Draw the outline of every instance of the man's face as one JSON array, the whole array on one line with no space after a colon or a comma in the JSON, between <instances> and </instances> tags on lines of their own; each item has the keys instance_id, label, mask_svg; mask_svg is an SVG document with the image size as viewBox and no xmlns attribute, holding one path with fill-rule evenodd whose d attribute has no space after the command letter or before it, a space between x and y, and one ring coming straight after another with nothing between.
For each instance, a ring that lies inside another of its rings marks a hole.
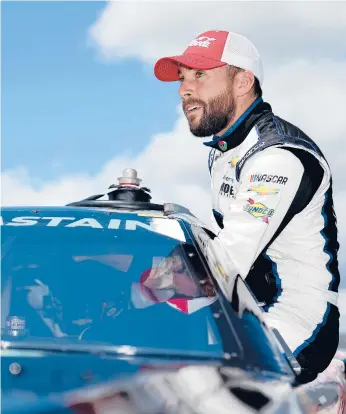
<instances>
[{"instance_id":1,"label":"man's face","mask_svg":"<svg viewBox=\"0 0 346 414\"><path fill-rule=\"evenodd\" d=\"M229 72L226 66L210 70L204 71L191 69L181 66L179 69L181 86L180 84L179 95L181 96L183 109L186 117L189 123L191 133L198 137L207 137L219 133L224 130L233 118L235 111L235 101L232 89L233 83Z\"/></svg>"}]
</instances>

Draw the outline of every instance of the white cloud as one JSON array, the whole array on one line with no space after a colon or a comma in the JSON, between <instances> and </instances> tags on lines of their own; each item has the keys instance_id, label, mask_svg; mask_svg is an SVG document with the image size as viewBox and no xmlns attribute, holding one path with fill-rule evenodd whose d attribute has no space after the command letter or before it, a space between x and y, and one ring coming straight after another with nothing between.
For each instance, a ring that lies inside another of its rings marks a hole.
<instances>
[{"instance_id":1,"label":"white cloud","mask_svg":"<svg viewBox=\"0 0 346 414\"><path fill-rule=\"evenodd\" d=\"M45 181L34 181L28 172L23 168L7 171L2 174L2 205L59 205L64 204L106 191L110 184L116 183L124 168L136 168L143 180L142 185L147 186L152 190L153 202L175 202L189 206L196 215L208 221L210 214L209 173L207 167L207 161L208 149L189 133L185 119L182 119L180 107L179 110L180 115L172 132L155 135L144 151L136 157L132 158L120 155L106 163L95 176L91 176L86 172L82 172L77 175L60 176L59 180Z\"/></svg>"},{"instance_id":2,"label":"white cloud","mask_svg":"<svg viewBox=\"0 0 346 414\"><path fill-rule=\"evenodd\" d=\"M346 2L277 2L189 1L183 2L179 0L165 1L123 1L111 1L90 30L90 41L96 45L102 57L108 59L114 58L135 57L150 63L162 55L181 53L196 35L210 29L224 29L242 33L252 39L263 56L265 62L286 62L295 58L332 57L344 58L345 54L344 40L346 36L346 29L344 17L346 13Z\"/></svg>"},{"instance_id":3,"label":"white cloud","mask_svg":"<svg viewBox=\"0 0 346 414\"><path fill-rule=\"evenodd\" d=\"M129 158L120 154L103 166L97 174L92 176L86 172L71 176L62 176L58 181L44 182L34 181L24 169L4 172L2 178L2 204L58 204L71 202L106 190L109 184L114 183L124 168L136 168L144 180L143 185L150 187L153 193L153 201L171 201L185 205L206 222L210 219L210 188L207 161L208 150L200 140L191 135L179 108L177 114L178 119L172 132L158 134L152 138L145 150L135 158ZM277 114L298 125L315 139L327 156L333 170L335 183L335 203L339 224L340 239L342 243L340 257L342 263L346 262L346 251L343 246L346 241L346 217L343 213L346 202L346 191L343 185L346 168L344 162L346 153L344 147L343 110L346 106L346 94L344 79L346 64L327 61L317 64L302 60L274 70L268 80L265 93ZM325 78L325 72L332 74Z\"/></svg>"},{"instance_id":4,"label":"white cloud","mask_svg":"<svg viewBox=\"0 0 346 414\"><path fill-rule=\"evenodd\" d=\"M313 62L306 60L295 60L288 64L280 67L269 68L264 98L272 104L274 112L280 116L297 125L311 137L318 144L330 163L334 176L336 188L340 191L344 189L344 174L346 170L344 166L344 159L346 152L343 144L345 137L344 133L346 125L344 113L346 108L346 84L343 80L346 72L346 60L339 62L323 59Z\"/></svg>"},{"instance_id":5,"label":"white cloud","mask_svg":"<svg viewBox=\"0 0 346 414\"><path fill-rule=\"evenodd\" d=\"M335 188L337 192L343 191L344 164L345 154L342 148L346 123L344 116L346 105L346 84L343 77L346 72L346 50L345 46L346 28L344 21L346 10L346 2L260 2L191 1L183 2L178 0L140 1L127 0L123 1L111 1L89 30L89 38L103 58L114 60L134 57L148 64L147 69L152 71L155 60L165 55L180 53L186 48L188 42L201 32L211 28L228 29L242 33L250 37L261 52L264 62L264 96L272 105L277 114L298 125L318 143L330 162L334 177Z\"/></svg>"},{"instance_id":6,"label":"white cloud","mask_svg":"<svg viewBox=\"0 0 346 414\"><path fill-rule=\"evenodd\" d=\"M147 69L152 71L152 64L159 56L180 53L195 35L209 28L229 28L249 36L256 44L263 55L265 72L264 98L270 102L276 114L298 125L314 139L326 154L334 175L336 212L338 216L341 245L340 262L346 262L346 251L343 246L346 241L346 219L343 213L346 200L346 190L343 185L346 169L345 165L346 151L343 143L345 126L346 90L345 75L346 71L345 50L346 27L344 23L346 12L346 3L296 2L186 2L176 0L150 2L110 1L89 31L89 38L102 56L109 59L137 58L148 64ZM130 167L137 168L146 185L153 190L153 201L174 201L190 207L195 214L207 222L210 212L210 198L207 159L208 149L189 133L185 120L179 115L174 130L169 133L160 133L153 137L144 151L133 159L121 154L112 159L93 176L82 170L79 175L67 175L54 182L35 182L26 170L4 171L2 181L3 204L62 204L101 192L114 182L124 168Z\"/></svg>"}]
</instances>

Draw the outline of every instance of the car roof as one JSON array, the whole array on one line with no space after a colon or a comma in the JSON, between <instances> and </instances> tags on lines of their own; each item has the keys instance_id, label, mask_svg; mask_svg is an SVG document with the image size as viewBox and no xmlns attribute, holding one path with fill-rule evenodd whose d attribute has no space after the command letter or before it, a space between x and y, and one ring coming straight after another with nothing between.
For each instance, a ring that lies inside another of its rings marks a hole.
<instances>
[{"instance_id":1,"label":"car roof","mask_svg":"<svg viewBox=\"0 0 346 414\"><path fill-rule=\"evenodd\" d=\"M153 231L159 234L173 238L182 242L187 242L186 226L183 225L184 218L171 215L167 215L162 211L146 209L119 209L108 207L87 207L65 206L10 206L1 208L1 225L19 226L52 227L67 227L77 229L84 228L108 230L119 230L123 229L134 230L138 228L142 228Z\"/></svg>"},{"instance_id":2,"label":"car roof","mask_svg":"<svg viewBox=\"0 0 346 414\"><path fill-rule=\"evenodd\" d=\"M183 243L187 242L199 245L203 242L204 236L198 232L204 233L203 223L187 213L174 213L172 208L163 211L146 209L134 209L130 210L107 207L47 206L14 206L2 208L1 214L4 226L20 226L24 229L37 228L41 225L42 229L49 224L51 232L55 226L69 226L76 230L75 236L80 229L81 237L87 232L90 237L93 232L98 230L109 235L119 224L119 229L135 230L137 228L143 228L152 227L158 236L169 237ZM280 354L276 346L263 330L261 319L261 312L244 282L240 277L228 276L227 257L220 256L221 252L211 252L210 258L205 258L214 277L218 274L218 292L229 320L239 341L240 348L244 350L250 364L258 365L269 371L273 370L282 374L287 371L288 364ZM228 296L222 288L223 284L232 291L232 298ZM155 233L149 232L148 236L151 240L155 237ZM130 233L136 236L136 231ZM195 223L198 227L196 231ZM201 251L203 256L206 254Z\"/></svg>"}]
</instances>

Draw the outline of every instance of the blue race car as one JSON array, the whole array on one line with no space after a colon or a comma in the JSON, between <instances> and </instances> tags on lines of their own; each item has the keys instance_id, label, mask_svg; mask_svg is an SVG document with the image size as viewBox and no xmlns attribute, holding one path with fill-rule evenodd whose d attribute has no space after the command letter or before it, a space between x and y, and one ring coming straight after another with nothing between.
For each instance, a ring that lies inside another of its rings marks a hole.
<instances>
[{"instance_id":1,"label":"blue race car","mask_svg":"<svg viewBox=\"0 0 346 414\"><path fill-rule=\"evenodd\" d=\"M1 303L2 413L120 413L132 414L205 413L312 413L318 410L343 410L342 394L333 380L323 383L319 389L312 390L296 382L300 367L277 331L269 329L264 322L261 308L241 277L231 277L228 271L227 253L206 249L206 241L215 235L187 209L175 204L153 204L149 190L141 186L135 170L129 169L109 191L63 207L5 207L1 213L2 235Z\"/></svg>"}]
</instances>

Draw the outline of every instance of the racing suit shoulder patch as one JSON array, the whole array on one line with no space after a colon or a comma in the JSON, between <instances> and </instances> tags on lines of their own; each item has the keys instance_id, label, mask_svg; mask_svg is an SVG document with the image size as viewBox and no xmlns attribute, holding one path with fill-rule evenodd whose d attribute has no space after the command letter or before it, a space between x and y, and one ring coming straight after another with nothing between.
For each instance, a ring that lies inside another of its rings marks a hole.
<instances>
[{"instance_id":1,"label":"racing suit shoulder patch","mask_svg":"<svg viewBox=\"0 0 346 414\"><path fill-rule=\"evenodd\" d=\"M236 179L239 180L240 175L241 171L244 166L245 162L259 152L263 150L274 146L283 148L287 147L292 148L300 148L304 150L312 151L319 157L322 155L314 145L308 141L303 138L297 137L270 136L270 137L262 139L259 142L252 146L238 162L236 165Z\"/></svg>"}]
</instances>

